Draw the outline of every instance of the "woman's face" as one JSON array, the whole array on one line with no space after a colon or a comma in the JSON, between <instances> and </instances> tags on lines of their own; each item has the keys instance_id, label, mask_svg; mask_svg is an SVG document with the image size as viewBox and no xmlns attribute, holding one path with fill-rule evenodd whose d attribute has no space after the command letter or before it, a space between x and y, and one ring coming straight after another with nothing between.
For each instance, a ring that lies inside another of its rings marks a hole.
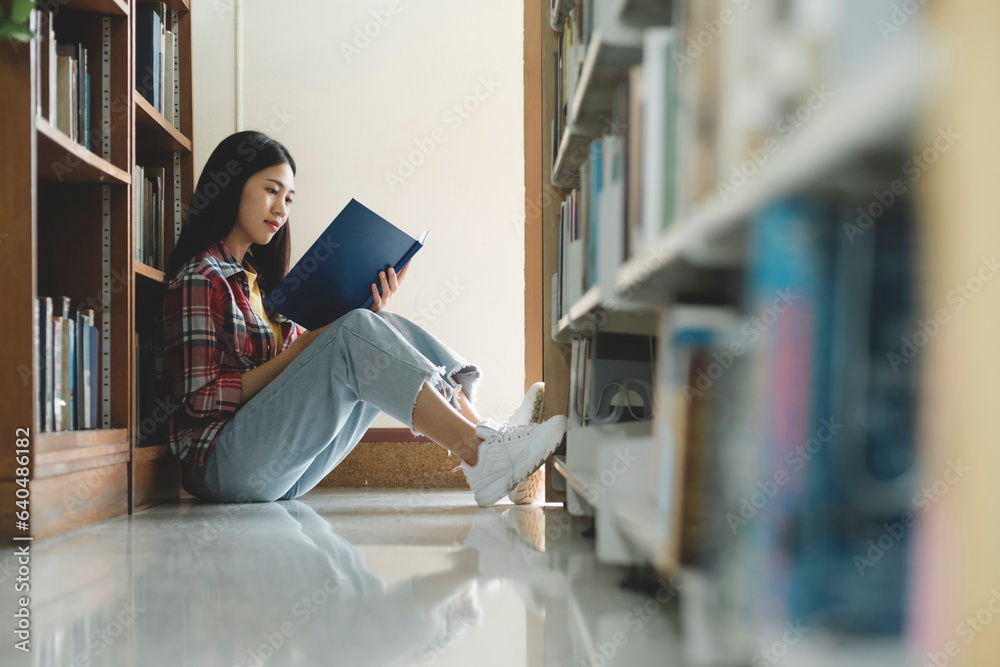
<instances>
[{"instance_id":1,"label":"woman's face","mask_svg":"<svg viewBox=\"0 0 1000 667\"><path fill-rule=\"evenodd\" d=\"M265 245L287 221L294 194L294 174L286 162L263 170L250 177L243 189L236 226L252 244Z\"/></svg>"}]
</instances>

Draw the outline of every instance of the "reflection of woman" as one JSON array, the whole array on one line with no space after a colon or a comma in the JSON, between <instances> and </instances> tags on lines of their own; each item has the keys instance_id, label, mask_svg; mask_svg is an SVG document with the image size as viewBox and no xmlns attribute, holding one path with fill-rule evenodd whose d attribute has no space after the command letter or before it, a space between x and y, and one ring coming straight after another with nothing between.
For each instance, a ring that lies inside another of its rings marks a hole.
<instances>
[{"instance_id":1,"label":"reflection of woman","mask_svg":"<svg viewBox=\"0 0 1000 667\"><path fill-rule=\"evenodd\" d=\"M448 643L477 620L476 559L459 559L449 569L403 580L388 586L367 570L362 553L332 530L330 524L304 503L296 501L246 505L231 513L228 521L218 522L218 511L209 511L205 517L217 521L208 532L198 519L205 505L193 504L185 517L168 528L174 549L156 570L138 579L135 594L143 610L136 637L138 655L172 655L175 664L238 665L409 665L425 647ZM182 643L161 629L168 624L186 637ZM162 587L164 581L184 581L185 586ZM277 544L279 548L262 548L262 544ZM206 627L217 628L209 634L201 630Z\"/></svg>"},{"instance_id":2,"label":"reflection of woman","mask_svg":"<svg viewBox=\"0 0 1000 667\"><path fill-rule=\"evenodd\" d=\"M384 308L409 270L409 264L397 277L391 268L379 276L381 295L373 282L374 302L370 309L355 309L319 330L307 331L261 304L287 272L290 255L289 211L294 197L295 162L284 146L258 132L241 132L224 139L210 156L199 179L184 228L167 267L168 285L164 300L165 354L175 408L170 424L170 447L182 464L184 489L205 500L235 502L296 498L313 487L346 457L381 410L458 455L479 505L495 503L535 471L557 446L565 429L565 417L557 416L540 425L512 419L502 425L480 418L474 407L481 372L420 326Z\"/></svg>"}]
</instances>

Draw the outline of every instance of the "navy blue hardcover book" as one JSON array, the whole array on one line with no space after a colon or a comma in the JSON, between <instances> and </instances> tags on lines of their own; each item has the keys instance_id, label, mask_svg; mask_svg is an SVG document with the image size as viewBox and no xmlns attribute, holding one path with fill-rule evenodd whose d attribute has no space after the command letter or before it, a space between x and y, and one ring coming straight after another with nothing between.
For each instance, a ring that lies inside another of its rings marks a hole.
<instances>
[{"instance_id":1,"label":"navy blue hardcover book","mask_svg":"<svg viewBox=\"0 0 1000 667\"><path fill-rule=\"evenodd\" d=\"M266 305L309 330L318 329L334 321L353 309L370 307L374 300L370 285L375 282L381 295L379 272L393 267L397 274L424 244L428 234L426 230L415 239L357 201L352 199L264 301Z\"/></svg>"}]
</instances>

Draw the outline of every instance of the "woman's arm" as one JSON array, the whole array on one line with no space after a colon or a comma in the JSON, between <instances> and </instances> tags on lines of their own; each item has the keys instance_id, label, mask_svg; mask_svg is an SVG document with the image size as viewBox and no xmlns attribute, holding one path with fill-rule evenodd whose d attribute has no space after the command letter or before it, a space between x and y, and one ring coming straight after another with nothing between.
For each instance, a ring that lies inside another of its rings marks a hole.
<instances>
[{"instance_id":1,"label":"woman's arm","mask_svg":"<svg viewBox=\"0 0 1000 667\"><path fill-rule=\"evenodd\" d=\"M241 374L242 390L240 401L241 406L247 402L282 372L305 348L330 325L327 325L318 329L301 333L291 345L268 361L252 369Z\"/></svg>"}]
</instances>

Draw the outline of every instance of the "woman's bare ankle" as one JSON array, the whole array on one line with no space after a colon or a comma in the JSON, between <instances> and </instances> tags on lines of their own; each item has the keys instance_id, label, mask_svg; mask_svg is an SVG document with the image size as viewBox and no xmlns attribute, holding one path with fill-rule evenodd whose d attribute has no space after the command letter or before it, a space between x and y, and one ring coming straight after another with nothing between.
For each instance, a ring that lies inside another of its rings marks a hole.
<instances>
[{"instance_id":1,"label":"woman's bare ankle","mask_svg":"<svg viewBox=\"0 0 1000 667\"><path fill-rule=\"evenodd\" d=\"M456 455L470 466L475 466L478 461L479 448L484 439L473 433L470 437L462 442L459 449L453 450Z\"/></svg>"}]
</instances>

